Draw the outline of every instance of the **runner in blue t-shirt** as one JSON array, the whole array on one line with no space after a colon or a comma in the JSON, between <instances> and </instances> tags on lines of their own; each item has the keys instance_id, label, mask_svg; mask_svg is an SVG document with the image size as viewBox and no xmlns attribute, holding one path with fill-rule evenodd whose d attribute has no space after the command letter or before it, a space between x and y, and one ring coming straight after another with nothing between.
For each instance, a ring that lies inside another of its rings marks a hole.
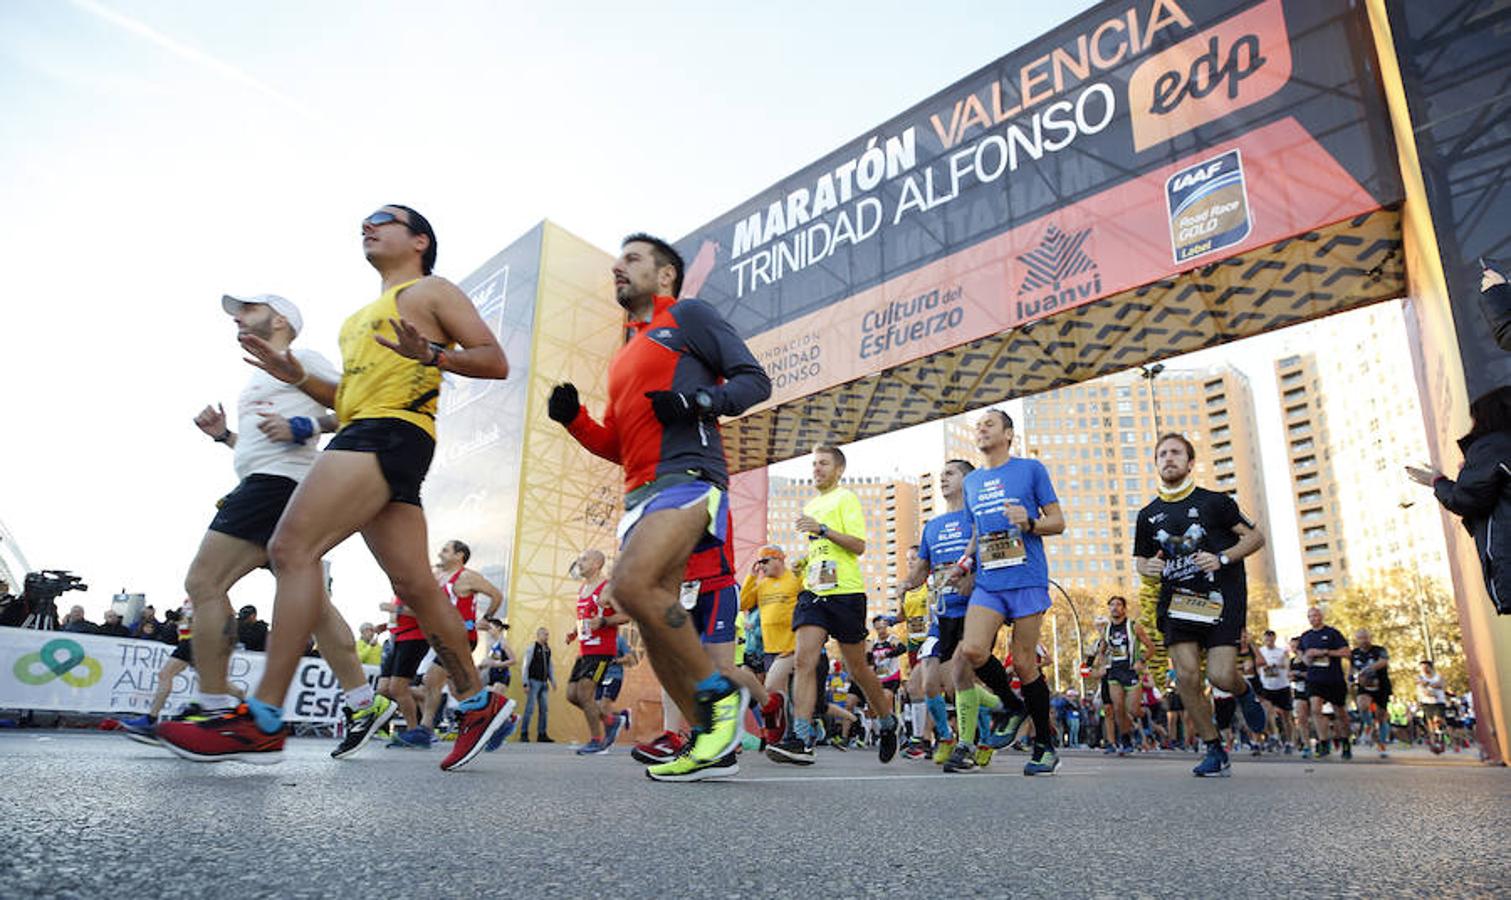
<instances>
[{"instance_id":1,"label":"runner in blue t-shirt","mask_svg":"<svg viewBox=\"0 0 1511 900\"><path fill-rule=\"evenodd\" d=\"M976 424L976 442L985 459L985 466L968 474L964 481L964 501L973 518L972 552L960 565L975 572L975 585L970 597L961 652L980 680L1011 712L1018 703L1005 668L991 653L998 629L1006 622L1012 622L1011 653L1022 688L1022 698L1035 727L1034 751L1024 770L1025 775L1052 774L1058 766L1050 725L1050 692L1036 661L1043 614L1051 605L1043 537L1064 532L1064 517L1045 466L1034 459L1012 457L1013 422L1005 412L992 408Z\"/></svg>"},{"instance_id":2,"label":"runner in blue t-shirt","mask_svg":"<svg viewBox=\"0 0 1511 900\"><path fill-rule=\"evenodd\" d=\"M926 583L930 586L932 626L930 636L920 653L927 707L934 726L936 740L935 761L941 763L949 759L956 744L948 724L948 712L944 694L947 687L953 693L958 679L965 679L966 686L974 688L974 677L969 671L961 670L955 652L962 637L972 578L954 565L967 553L972 533L971 515L964 507L963 480L975 467L968 461L956 459L947 462L941 472L939 484L948 511L927 521L903 590L910 591ZM969 723L973 735L975 720L973 716Z\"/></svg>"}]
</instances>

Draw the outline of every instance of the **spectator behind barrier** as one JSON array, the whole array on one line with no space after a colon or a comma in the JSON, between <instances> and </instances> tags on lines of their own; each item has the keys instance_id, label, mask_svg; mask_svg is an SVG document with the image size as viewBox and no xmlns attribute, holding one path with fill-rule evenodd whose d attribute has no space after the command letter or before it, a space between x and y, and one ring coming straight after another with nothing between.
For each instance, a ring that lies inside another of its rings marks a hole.
<instances>
[{"instance_id":1,"label":"spectator behind barrier","mask_svg":"<svg viewBox=\"0 0 1511 900\"><path fill-rule=\"evenodd\" d=\"M254 605L245 605L238 610L237 627L237 641L242 648L249 651L260 652L265 652L269 629L268 625L257 618L257 611Z\"/></svg>"},{"instance_id":2,"label":"spectator behind barrier","mask_svg":"<svg viewBox=\"0 0 1511 900\"><path fill-rule=\"evenodd\" d=\"M1511 351L1511 288L1497 262L1482 258L1481 299L1482 310L1490 326L1492 334L1499 347L1503 350Z\"/></svg>"},{"instance_id":3,"label":"spectator behind barrier","mask_svg":"<svg viewBox=\"0 0 1511 900\"><path fill-rule=\"evenodd\" d=\"M1511 614L1511 544L1511 387L1500 387L1470 403L1471 430L1459 441L1465 460L1457 479L1452 479L1432 467L1407 466L1407 474L1412 480L1432 488L1439 502L1449 511L1461 517L1464 526L1473 537L1480 557L1485 585L1499 615Z\"/></svg>"}]
</instances>

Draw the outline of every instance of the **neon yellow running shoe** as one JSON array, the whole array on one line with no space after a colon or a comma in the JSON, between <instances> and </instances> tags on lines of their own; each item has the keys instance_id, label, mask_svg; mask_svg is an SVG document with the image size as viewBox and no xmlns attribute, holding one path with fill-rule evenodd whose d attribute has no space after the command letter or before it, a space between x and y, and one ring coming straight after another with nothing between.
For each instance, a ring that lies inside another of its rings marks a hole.
<instances>
[{"instance_id":1,"label":"neon yellow running shoe","mask_svg":"<svg viewBox=\"0 0 1511 900\"><path fill-rule=\"evenodd\" d=\"M742 723L749 705L749 693L746 688L732 686L725 694L717 695L710 691L699 691L695 697L699 722L693 732L689 755L700 764L716 763L733 754L740 745L743 732Z\"/></svg>"},{"instance_id":2,"label":"neon yellow running shoe","mask_svg":"<svg viewBox=\"0 0 1511 900\"><path fill-rule=\"evenodd\" d=\"M994 749L983 744L977 748L975 759L978 768L986 768L990 763L994 754Z\"/></svg>"},{"instance_id":3,"label":"neon yellow running shoe","mask_svg":"<svg viewBox=\"0 0 1511 900\"><path fill-rule=\"evenodd\" d=\"M943 765L950 757L953 752L956 742L952 739L950 740L942 740L937 743L933 756L933 762L937 765Z\"/></svg>"},{"instance_id":4,"label":"neon yellow running shoe","mask_svg":"<svg viewBox=\"0 0 1511 900\"><path fill-rule=\"evenodd\" d=\"M691 782L736 775L739 771L736 754L732 752L719 759L711 761L698 761L691 752L684 752L669 762L650 766L645 769L647 776L653 780L667 782Z\"/></svg>"}]
</instances>

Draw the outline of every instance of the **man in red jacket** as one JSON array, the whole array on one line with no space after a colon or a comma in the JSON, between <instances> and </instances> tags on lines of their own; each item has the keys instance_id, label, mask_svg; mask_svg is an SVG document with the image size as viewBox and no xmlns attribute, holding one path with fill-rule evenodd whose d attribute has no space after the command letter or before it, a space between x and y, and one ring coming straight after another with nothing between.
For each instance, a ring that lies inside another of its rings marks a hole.
<instances>
[{"instance_id":1,"label":"man in red jacket","mask_svg":"<svg viewBox=\"0 0 1511 900\"><path fill-rule=\"evenodd\" d=\"M644 233L627 237L613 269L617 301L628 314L630 337L611 362L608 379L609 400L599 423L581 405L575 385L557 384L550 397L548 413L592 453L624 466L626 512L619 525L621 548L610 586L620 608L637 622L659 681L679 707L695 711L693 736L684 755L645 770L656 781L693 781L737 773L735 755L750 694L717 671L690 622L698 596L681 597L684 572L690 555L724 543L728 526L728 472L717 424L718 416L736 416L770 396L770 380L738 334L708 303L694 299L678 301L685 265L675 248Z\"/></svg>"}]
</instances>

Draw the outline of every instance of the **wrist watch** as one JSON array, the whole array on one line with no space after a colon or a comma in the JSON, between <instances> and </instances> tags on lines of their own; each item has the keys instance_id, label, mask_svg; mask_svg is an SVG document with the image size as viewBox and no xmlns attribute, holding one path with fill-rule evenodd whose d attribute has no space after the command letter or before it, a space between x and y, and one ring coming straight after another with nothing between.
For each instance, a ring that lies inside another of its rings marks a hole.
<instances>
[{"instance_id":1,"label":"wrist watch","mask_svg":"<svg viewBox=\"0 0 1511 900\"><path fill-rule=\"evenodd\" d=\"M1220 553L1218 556L1218 561L1222 567L1227 567L1231 562L1230 558L1224 553Z\"/></svg>"},{"instance_id":2,"label":"wrist watch","mask_svg":"<svg viewBox=\"0 0 1511 900\"><path fill-rule=\"evenodd\" d=\"M827 525L821 525L818 533L819 537L824 538L828 538L829 529Z\"/></svg>"},{"instance_id":3,"label":"wrist watch","mask_svg":"<svg viewBox=\"0 0 1511 900\"><path fill-rule=\"evenodd\" d=\"M693 396L694 402L700 415L706 417L714 415L713 399L712 395L705 389L698 389Z\"/></svg>"}]
</instances>

